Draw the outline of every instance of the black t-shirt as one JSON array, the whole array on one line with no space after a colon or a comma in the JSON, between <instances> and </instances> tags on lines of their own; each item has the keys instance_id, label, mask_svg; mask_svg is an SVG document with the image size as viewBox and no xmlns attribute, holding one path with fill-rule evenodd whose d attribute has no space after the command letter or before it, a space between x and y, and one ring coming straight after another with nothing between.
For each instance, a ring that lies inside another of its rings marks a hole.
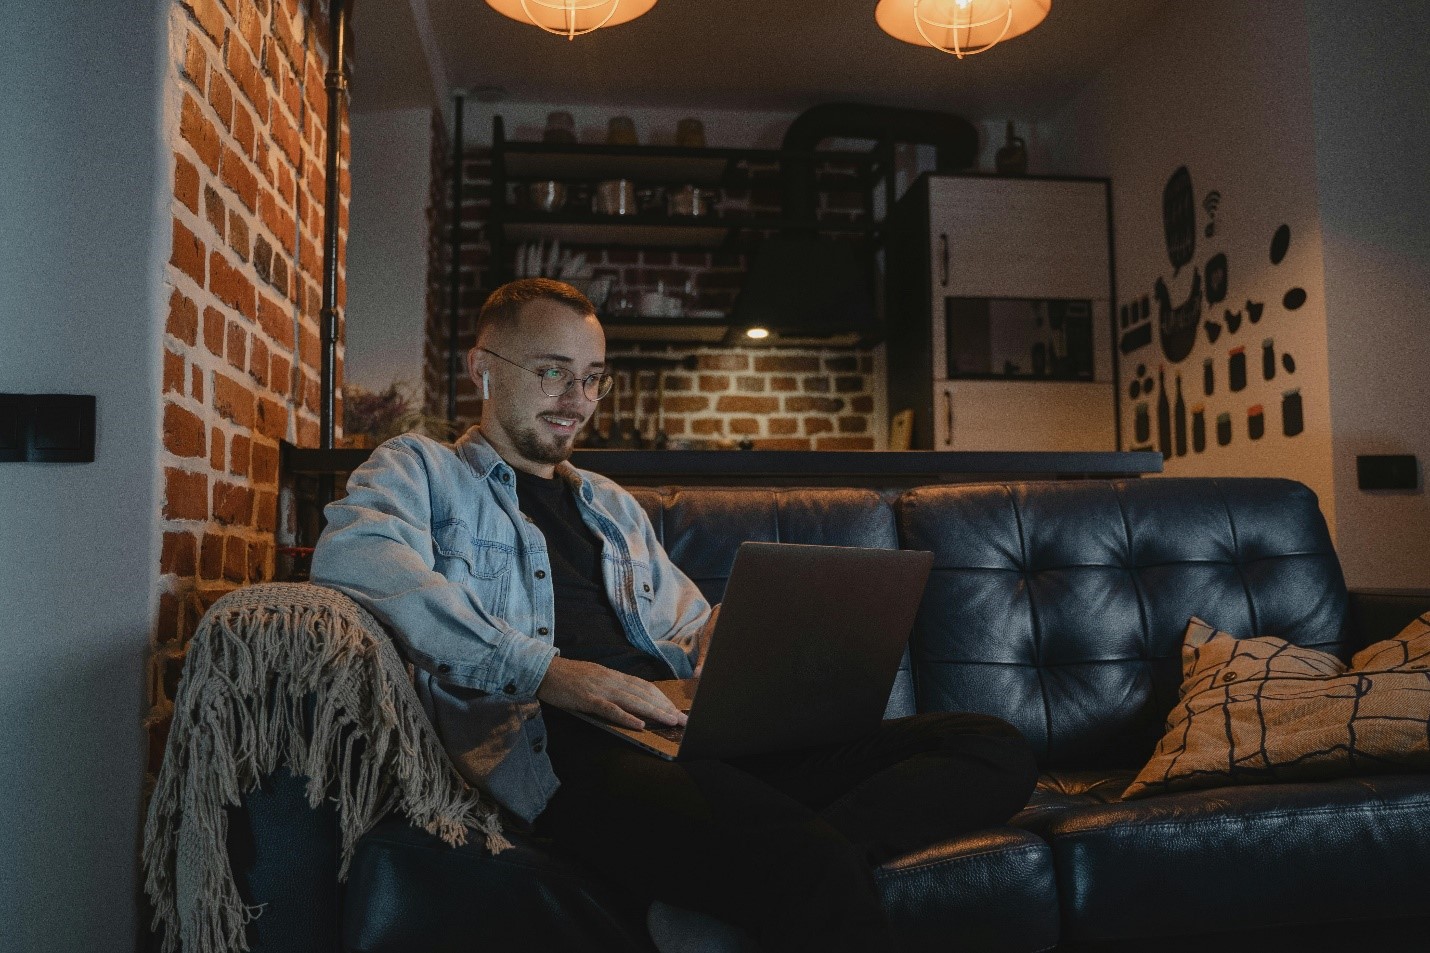
<instances>
[{"instance_id":1,"label":"black t-shirt","mask_svg":"<svg viewBox=\"0 0 1430 953\"><path fill-rule=\"evenodd\" d=\"M535 523L547 540L555 601L554 642L564 658L594 662L650 681L673 677L665 663L631 645L606 593L602 570L602 541L585 525L572 492L562 478L545 479L517 470L517 491L520 510Z\"/></svg>"}]
</instances>

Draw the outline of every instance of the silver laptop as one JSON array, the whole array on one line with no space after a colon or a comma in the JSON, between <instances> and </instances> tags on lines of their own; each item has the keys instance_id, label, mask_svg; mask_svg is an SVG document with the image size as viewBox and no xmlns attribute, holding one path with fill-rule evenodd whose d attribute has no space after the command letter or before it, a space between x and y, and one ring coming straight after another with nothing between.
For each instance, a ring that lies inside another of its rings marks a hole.
<instances>
[{"instance_id":1,"label":"silver laptop","mask_svg":"<svg viewBox=\"0 0 1430 953\"><path fill-rule=\"evenodd\" d=\"M689 717L683 729L655 725L635 731L577 712L577 716L668 760L721 759L837 743L872 733L880 723L932 564L932 553L918 551L746 542L738 550L701 678L653 682Z\"/></svg>"}]
</instances>

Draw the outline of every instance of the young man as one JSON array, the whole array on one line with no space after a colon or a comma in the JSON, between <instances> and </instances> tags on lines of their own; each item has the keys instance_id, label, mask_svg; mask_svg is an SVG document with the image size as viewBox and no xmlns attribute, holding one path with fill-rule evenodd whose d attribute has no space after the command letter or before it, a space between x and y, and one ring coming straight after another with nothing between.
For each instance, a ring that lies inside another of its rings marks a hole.
<instances>
[{"instance_id":1,"label":"young man","mask_svg":"<svg viewBox=\"0 0 1430 953\"><path fill-rule=\"evenodd\" d=\"M1001 823L1024 805L1036 779L1032 756L1017 730L994 718L960 714L924 715L885 723L876 736L855 743L731 761L667 762L620 741L568 713L586 712L632 727L681 724L685 717L649 681L691 675L703 657L716 612L666 555L640 505L613 482L568 464L575 437L610 388L603 332L589 302L570 285L530 278L498 288L483 307L467 367L484 397L481 423L450 447L410 434L385 443L351 478L346 498L331 505L313 563L313 579L353 596L388 626L415 667L418 693L458 770L507 810L609 881L637 894L713 914L747 928L767 950L883 951L897 948L879 904L871 867L886 859L971 829Z\"/></svg>"}]
</instances>

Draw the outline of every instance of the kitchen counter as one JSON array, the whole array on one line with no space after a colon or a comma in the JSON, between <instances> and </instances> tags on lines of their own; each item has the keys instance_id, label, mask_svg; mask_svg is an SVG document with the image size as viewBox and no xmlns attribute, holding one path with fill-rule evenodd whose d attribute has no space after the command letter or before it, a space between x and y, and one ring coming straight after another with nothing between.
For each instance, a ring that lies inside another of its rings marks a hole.
<instances>
[{"instance_id":1,"label":"kitchen counter","mask_svg":"<svg viewBox=\"0 0 1430 953\"><path fill-rule=\"evenodd\" d=\"M716 485L827 485L900 487L949 482L990 482L1013 480L1121 479L1162 472L1162 456L1154 452L946 452L935 451L619 450L576 450L571 463L629 485L693 484ZM328 451L297 448L283 444L283 466L286 473L347 473L367 459L370 450L341 449Z\"/></svg>"}]
</instances>

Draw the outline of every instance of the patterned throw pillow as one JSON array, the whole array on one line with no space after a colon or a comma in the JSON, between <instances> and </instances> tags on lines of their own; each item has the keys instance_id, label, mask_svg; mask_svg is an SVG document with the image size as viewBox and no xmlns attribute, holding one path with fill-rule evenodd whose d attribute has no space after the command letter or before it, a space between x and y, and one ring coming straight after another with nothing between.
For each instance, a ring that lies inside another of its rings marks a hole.
<instances>
[{"instance_id":1,"label":"patterned throw pillow","mask_svg":"<svg viewBox=\"0 0 1430 953\"><path fill-rule=\"evenodd\" d=\"M1196 788L1310 779L1401 770L1430 769L1430 615L1425 614L1392 639L1371 645L1354 656L1349 667L1330 654L1296 646L1274 636L1239 639L1192 618L1182 648L1183 676L1179 703L1168 716L1167 730L1151 759L1122 796L1127 799Z\"/></svg>"}]
</instances>

